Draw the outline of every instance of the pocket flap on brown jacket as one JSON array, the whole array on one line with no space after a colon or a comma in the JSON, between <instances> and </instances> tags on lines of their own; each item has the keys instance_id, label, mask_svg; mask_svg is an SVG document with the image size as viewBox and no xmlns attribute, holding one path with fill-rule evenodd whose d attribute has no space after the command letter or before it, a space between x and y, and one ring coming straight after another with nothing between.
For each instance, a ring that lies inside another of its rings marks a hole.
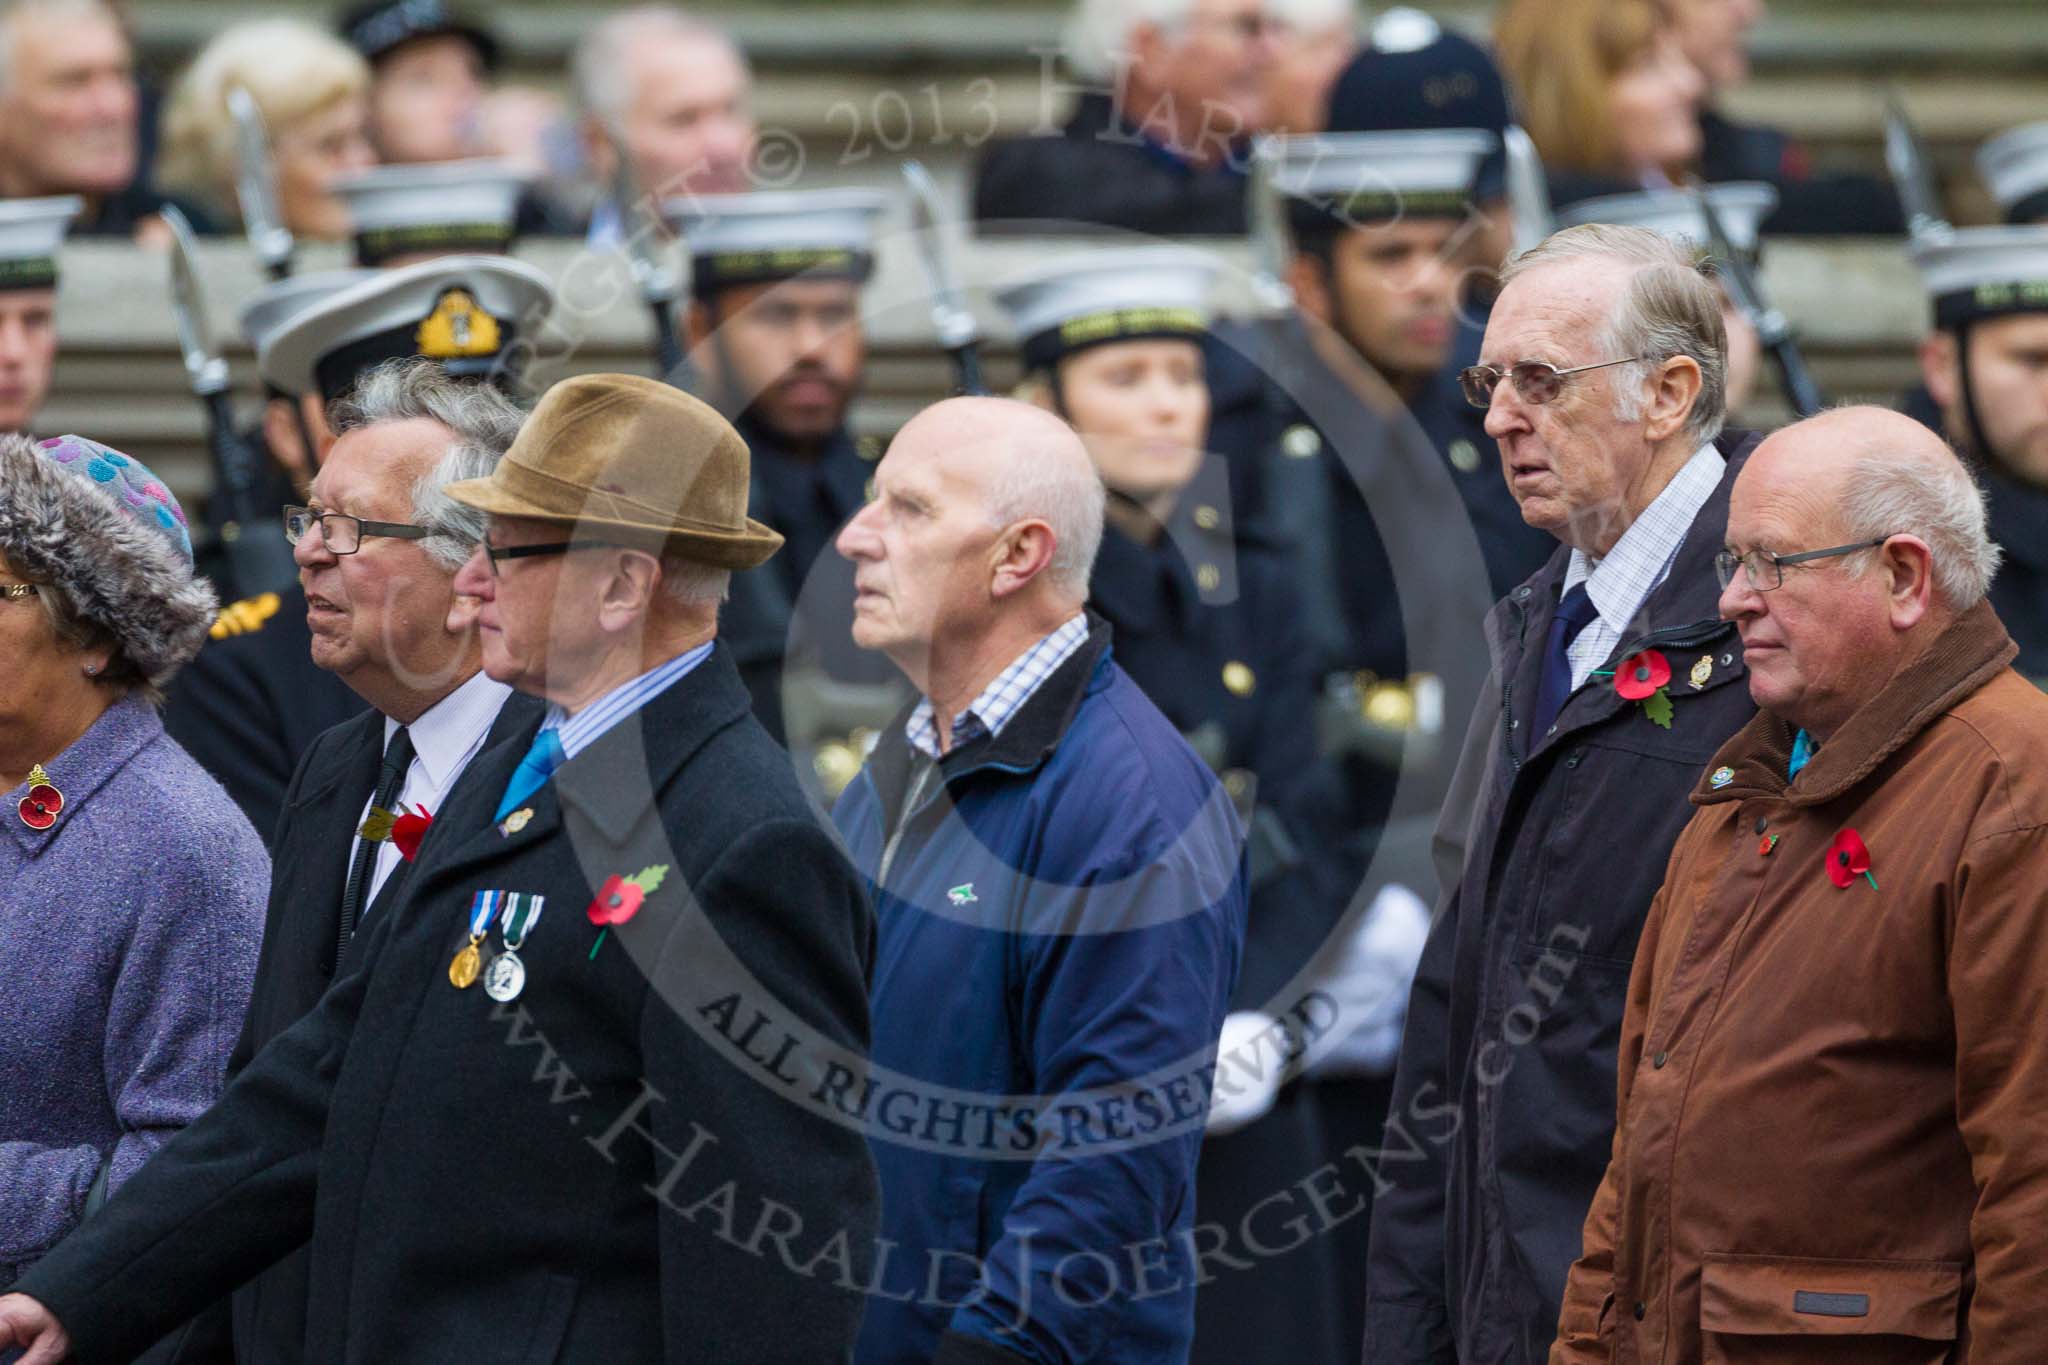
<instances>
[{"instance_id":1,"label":"pocket flap on brown jacket","mask_svg":"<svg viewBox=\"0 0 2048 1365\"><path fill-rule=\"evenodd\" d=\"M1962 1270L1960 1263L1927 1261L1868 1261L1708 1254L1704 1262L1701 1295L1701 1329L1730 1334L1797 1334L1904 1335L1939 1341L1955 1339L1958 1333Z\"/></svg>"}]
</instances>

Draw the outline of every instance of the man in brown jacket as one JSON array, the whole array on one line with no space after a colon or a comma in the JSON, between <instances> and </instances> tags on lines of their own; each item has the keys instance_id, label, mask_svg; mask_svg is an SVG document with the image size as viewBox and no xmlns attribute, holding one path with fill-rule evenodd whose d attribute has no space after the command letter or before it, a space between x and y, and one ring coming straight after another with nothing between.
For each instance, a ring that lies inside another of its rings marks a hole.
<instances>
[{"instance_id":1,"label":"man in brown jacket","mask_svg":"<svg viewBox=\"0 0 2048 1365\"><path fill-rule=\"evenodd\" d=\"M2048 700L2009 667L2016 649L1984 597L1999 555L1986 536L1982 495L1938 437L1897 414L1857 407L1828 413L1775 434L1757 450L1732 490L1721 611L1739 624L1758 716L1717 753L1690 799L1700 808L1676 846L1636 956L1621 1045L1617 1139L1564 1300L1553 1365L1587 1362L2038 1362L2048 1358L2048 1050L2038 1040L2048 987Z\"/></svg>"}]
</instances>

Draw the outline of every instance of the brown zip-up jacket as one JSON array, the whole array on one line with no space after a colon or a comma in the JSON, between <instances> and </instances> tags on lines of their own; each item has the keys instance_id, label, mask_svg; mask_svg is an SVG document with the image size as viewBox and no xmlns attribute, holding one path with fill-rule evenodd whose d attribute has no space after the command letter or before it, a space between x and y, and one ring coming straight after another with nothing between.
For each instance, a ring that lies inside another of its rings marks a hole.
<instances>
[{"instance_id":1,"label":"brown zip-up jacket","mask_svg":"<svg viewBox=\"0 0 2048 1365\"><path fill-rule=\"evenodd\" d=\"M1678 843L1637 952L1622 1035L1614 1155L1584 1228L1584 1253L1569 1277L1552 1365L1606 1362L1894 1363L2048 1361L2048 914L2048 699L2008 667L2016 649L1988 604L1955 620L1788 780L1791 728L1763 713L1722 747L1690 798L1699 809ZM1827 874L1830 845L1847 828L1867 846L1870 873L1839 889Z\"/></svg>"}]
</instances>

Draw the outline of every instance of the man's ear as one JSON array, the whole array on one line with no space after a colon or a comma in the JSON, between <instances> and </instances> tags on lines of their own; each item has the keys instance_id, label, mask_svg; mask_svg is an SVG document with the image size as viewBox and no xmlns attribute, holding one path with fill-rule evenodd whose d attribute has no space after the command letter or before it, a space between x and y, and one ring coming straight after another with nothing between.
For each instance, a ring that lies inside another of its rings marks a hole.
<instances>
[{"instance_id":1,"label":"man's ear","mask_svg":"<svg viewBox=\"0 0 2048 1365\"><path fill-rule=\"evenodd\" d=\"M1917 349L1923 382L1936 405L1946 413L1957 407L1961 400L1961 386L1958 344L1954 333L1944 330L1934 332L1923 338Z\"/></svg>"},{"instance_id":2,"label":"man's ear","mask_svg":"<svg viewBox=\"0 0 2048 1365\"><path fill-rule=\"evenodd\" d=\"M635 627L648 615L660 582L660 563L653 554L640 550L626 550L618 555L602 584L598 602L599 623L603 629L614 632Z\"/></svg>"},{"instance_id":3,"label":"man's ear","mask_svg":"<svg viewBox=\"0 0 2048 1365\"><path fill-rule=\"evenodd\" d=\"M1307 252L1297 252L1291 256L1286 267L1286 279L1300 308L1308 315L1326 326L1331 324L1334 313L1331 296L1331 271L1319 257Z\"/></svg>"},{"instance_id":4,"label":"man's ear","mask_svg":"<svg viewBox=\"0 0 2048 1365\"><path fill-rule=\"evenodd\" d=\"M1932 554L1925 542L1908 533L1891 536L1879 550L1881 570L1885 576L1891 625L1895 631L1903 632L1917 625L1927 614L1931 606L1933 589Z\"/></svg>"},{"instance_id":5,"label":"man's ear","mask_svg":"<svg viewBox=\"0 0 2048 1365\"><path fill-rule=\"evenodd\" d=\"M1056 551L1057 543L1054 531L1045 520L1033 518L1015 523L1002 533L991 552L991 596L999 600L1023 589L1048 567Z\"/></svg>"},{"instance_id":6,"label":"man's ear","mask_svg":"<svg viewBox=\"0 0 2048 1365\"><path fill-rule=\"evenodd\" d=\"M1688 356L1675 356L1663 362L1648 381L1652 386L1646 415L1645 436L1653 442L1660 442L1680 433L1699 399L1703 376L1697 361Z\"/></svg>"}]
</instances>

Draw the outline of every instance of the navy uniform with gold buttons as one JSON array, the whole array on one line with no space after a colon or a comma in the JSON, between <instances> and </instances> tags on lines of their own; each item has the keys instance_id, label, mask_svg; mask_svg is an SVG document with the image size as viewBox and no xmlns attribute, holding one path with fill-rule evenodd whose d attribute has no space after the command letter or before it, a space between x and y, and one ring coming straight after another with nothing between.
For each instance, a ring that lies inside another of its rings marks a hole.
<instances>
[{"instance_id":1,"label":"navy uniform with gold buttons","mask_svg":"<svg viewBox=\"0 0 2048 1365\"><path fill-rule=\"evenodd\" d=\"M1316 680L1291 563L1278 548L1235 534L1226 462L1183 447L1184 468L1153 487L1105 456L1104 403L1144 405L1167 362L1159 347L1140 352L1133 342L1184 346L1197 408L1182 407L1190 424L1207 413L1198 364L1214 267L1196 253L1170 249L1111 249L1035 272L998 292L1021 337L1030 397L1067 418L1094 448L1111 504L1091 576L1089 606L1110 624L1115 659L1220 776L1249 830L1250 917L1231 1017L1282 1018L1304 989L1294 981L1330 936L1346 905L1333 827L1334 781L1316 751ZM1196 1299L1195 1362L1335 1359L1339 1269L1324 1238L1281 1255L1204 1280ZM1259 1198L1302 1178L1334 1158L1323 1146L1315 1088L1293 1082L1271 1096L1272 1109L1233 1129L1213 1123L1197 1171L1196 1204L1202 1221L1235 1227ZM1145 367L1140 378L1114 380L1083 392L1073 364L1091 350L1099 363Z\"/></svg>"},{"instance_id":2,"label":"navy uniform with gold buttons","mask_svg":"<svg viewBox=\"0 0 2048 1365\"><path fill-rule=\"evenodd\" d=\"M1961 229L1946 238L1916 242L1913 253L1932 303L1936 336L1921 354L1927 383L1908 397L1903 408L1943 435L1973 465L1987 496L1990 538L2004 551L1988 597L2020 650L2014 666L2038 684L2048 688L2048 436L2028 424L2044 401L2039 357L2048 347L2048 225ZM1994 409L1981 374L1993 364L2005 371L2000 390L2021 394L2028 410L2008 413Z\"/></svg>"},{"instance_id":3,"label":"navy uniform with gold buttons","mask_svg":"<svg viewBox=\"0 0 2048 1365\"><path fill-rule=\"evenodd\" d=\"M518 344L526 329L538 330L553 302L553 288L540 272L507 258L458 255L384 272L368 272L292 312L264 336L258 364L266 384L281 395L317 394L322 408L344 396L363 372L386 360L417 354L437 361L455 377L517 388L529 350ZM224 786L267 841L276 830L285 791L302 755L321 731L360 712L365 704L338 678L311 661L305 592L297 585L230 605L216 624L215 637L182 672L169 691L165 728Z\"/></svg>"},{"instance_id":4,"label":"navy uniform with gold buttons","mask_svg":"<svg viewBox=\"0 0 2048 1365\"><path fill-rule=\"evenodd\" d=\"M849 431L842 412L835 427L803 436L777 426L778 390L808 370L822 383L848 382L846 400L859 388L858 372L832 373L833 362L795 345L772 354L760 350L764 318L781 309L846 308L842 329L858 329L857 290L872 270L874 225L887 200L871 190L821 190L689 197L669 204L691 262L692 386L729 417L751 451L749 515L784 535L784 548L771 562L735 576L720 623L765 729L790 748L803 778L821 797L832 800L858 770L867 738L890 719L908 694L887 658L855 648L850 637L854 568L832 548L838 532L864 504L883 442ZM842 339L838 329L819 324L816 335L827 349Z\"/></svg>"}]
</instances>

